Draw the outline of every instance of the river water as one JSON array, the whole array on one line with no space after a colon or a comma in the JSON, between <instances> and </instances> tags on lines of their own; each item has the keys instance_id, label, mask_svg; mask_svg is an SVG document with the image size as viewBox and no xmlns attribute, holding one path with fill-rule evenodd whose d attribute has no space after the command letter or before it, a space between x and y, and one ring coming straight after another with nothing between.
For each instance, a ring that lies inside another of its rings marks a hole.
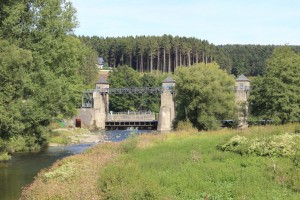
<instances>
[{"instance_id":1,"label":"river water","mask_svg":"<svg viewBox=\"0 0 300 200\"><path fill-rule=\"evenodd\" d=\"M0 163L0 200L14 200L19 199L21 192L22 187L32 182L35 175L42 169L51 166L55 161L64 157L76 154L81 153L86 149L94 145L94 143L87 144L79 144L60 147L49 147L38 152L18 153L13 155L12 159L8 162ZM121 131L107 131L103 134L106 141L118 142L127 138L133 132L130 130L125 130ZM142 133L146 131L135 131L137 134Z\"/></svg>"}]
</instances>

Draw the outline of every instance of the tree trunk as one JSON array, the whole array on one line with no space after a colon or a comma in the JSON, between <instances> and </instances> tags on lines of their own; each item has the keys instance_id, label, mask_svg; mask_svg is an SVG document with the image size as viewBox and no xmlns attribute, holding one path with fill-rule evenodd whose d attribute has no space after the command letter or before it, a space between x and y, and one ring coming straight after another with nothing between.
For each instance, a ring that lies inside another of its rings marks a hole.
<instances>
[{"instance_id":1,"label":"tree trunk","mask_svg":"<svg viewBox=\"0 0 300 200\"><path fill-rule=\"evenodd\" d=\"M166 52L164 47L163 54L163 74L166 70L165 71L166 66Z\"/></svg>"},{"instance_id":2,"label":"tree trunk","mask_svg":"<svg viewBox=\"0 0 300 200\"><path fill-rule=\"evenodd\" d=\"M160 69L160 51L158 48L157 55L157 71L161 70Z\"/></svg>"},{"instance_id":3,"label":"tree trunk","mask_svg":"<svg viewBox=\"0 0 300 200\"><path fill-rule=\"evenodd\" d=\"M129 57L129 66L132 67L133 67L132 64L132 54L130 54Z\"/></svg>"},{"instance_id":4,"label":"tree trunk","mask_svg":"<svg viewBox=\"0 0 300 200\"><path fill-rule=\"evenodd\" d=\"M137 55L136 58L136 70L139 71L139 59Z\"/></svg>"},{"instance_id":5,"label":"tree trunk","mask_svg":"<svg viewBox=\"0 0 300 200\"><path fill-rule=\"evenodd\" d=\"M191 66L191 57L190 52L187 53L188 59L188 66Z\"/></svg>"},{"instance_id":6,"label":"tree trunk","mask_svg":"<svg viewBox=\"0 0 300 200\"><path fill-rule=\"evenodd\" d=\"M180 48L179 55L180 62L179 63L181 67L182 65L182 55L181 50Z\"/></svg>"},{"instance_id":7,"label":"tree trunk","mask_svg":"<svg viewBox=\"0 0 300 200\"><path fill-rule=\"evenodd\" d=\"M169 49L168 56L168 72L171 72L171 54Z\"/></svg>"},{"instance_id":8,"label":"tree trunk","mask_svg":"<svg viewBox=\"0 0 300 200\"><path fill-rule=\"evenodd\" d=\"M176 68L177 68L178 64L178 47L176 47L175 52L175 61L174 72Z\"/></svg>"},{"instance_id":9,"label":"tree trunk","mask_svg":"<svg viewBox=\"0 0 300 200\"><path fill-rule=\"evenodd\" d=\"M153 54L151 52L150 57L150 72L152 72L153 68Z\"/></svg>"},{"instance_id":10,"label":"tree trunk","mask_svg":"<svg viewBox=\"0 0 300 200\"><path fill-rule=\"evenodd\" d=\"M143 70L143 54L141 52L140 59L140 72L143 72L144 68Z\"/></svg>"},{"instance_id":11,"label":"tree trunk","mask_svg":"<svg viewBox=\"0 0 300 200\"><path fill-rule=\"evenodd\" d=\"M197 50L196 53L196 65L199 61L199 56Z\"/></svg>"}]
</instances>

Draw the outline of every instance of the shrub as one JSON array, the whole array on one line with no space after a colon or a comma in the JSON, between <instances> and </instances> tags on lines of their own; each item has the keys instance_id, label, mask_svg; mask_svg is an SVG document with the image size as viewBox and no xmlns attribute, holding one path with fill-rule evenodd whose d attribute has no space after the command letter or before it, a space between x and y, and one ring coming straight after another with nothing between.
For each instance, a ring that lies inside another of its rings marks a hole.
<instances>
[{"instance_id":1,"label":"shrub","mask_svg":"<svg viewBox=\"0 0 300 200\"><path fill-rule=\"evenodd\" d=\"M53 171L48 172L44 174L43 179L45 182L50 180L53 179L62 180L66 180L72 177L75 173L75 162L65 162L67 163L63 163L60 167L57 168Z\"/></svg>"},{"instance_id":2,"label":"shrub","mask_svg":"<svg viewBox=\"0 0 300 200\"><path fill-rule=\"evenodd\" d=\"M175 124L177 132L178 131L192 131L197 132L197 129L193 127L193 124L188 120L186 121L180 121Z\"/></svg>"},{"instance_id":3,"label":"shrub","mask_svg":"<svg viewBox=\"0 0 300 200\"><path fill-rule=\"evenodd\" d=\"M20 136L15 136L11 137L8 141L7 145L7 149L5 149L9 152L17 152L22 151L26 149L26 141L24 137Z\"/></svg>"},{"instance_id":4,"label":"shrub","mask_svg":"<svg viewBox=\"0 0 300 200\"><path fill-rule=\"evenodd\" d=\"M218 148L224 151L232 151L241 154L241 155L246 154L254 154L262 156L284 156L288 157L296 155L297 148L300 144L300 136L293 134L286 133L279 135L275 135L263 138L259 138L249 139L243 136L236 135L227 142L228 143L217 145L217 149Z\"/></svg>"},{"instance_id":5,"label":"shrub","mask_svg":"<svg viewBox=\"0 0 300 200\"><path fill-rule=\"evenodd\" d=\"M138 138L134 136L122 142L121 143L119 149L120 153L127 153L131 152L135 149L136 149L138 142Z\"/></svg>"},{"instance_id":6,"label":"shrub","mask_svg":"<svg viewBox=\"0 0 300 200\"><path fill-rule=\"evenodd\" d=\"M3 161L7 161L11 159L11 156L6 152L0 152L0 162Z\"/></svg>"},{"instance_id":7,"label":"shrub","mask_svg":"<svg viewBox=\"0 0 300 200\"><path fill-rule=\"evenodd\" d=\"M56 137L51 137L49 141L51 143L61 144L66 145L71 143L71 138L70 138L66 136L54 136Z\"/></svg>"}]
</instances>

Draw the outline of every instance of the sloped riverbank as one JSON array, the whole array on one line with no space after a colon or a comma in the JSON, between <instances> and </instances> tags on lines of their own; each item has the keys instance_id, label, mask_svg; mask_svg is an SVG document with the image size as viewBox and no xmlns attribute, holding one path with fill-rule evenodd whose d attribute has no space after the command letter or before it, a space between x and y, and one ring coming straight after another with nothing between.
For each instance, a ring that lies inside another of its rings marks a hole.
<instances>
[{"instance_id":1,"label":"sloped riverbank","mask_svg":"<svg viewBox=\"0 0 300 200\"><path fill-rule=\"evenodd\" d=\"M23 190L22 199L158 199L275 199L300 199L299 167L295 161L296 157L274 156L260 156L256 154L243 155L231 151L221 150L217 146L227 144L234 136L239 135L250 139L271 138L275 135L283 135L287 132L291 134L295 131L295 125L281 126L252 127L246 130L223 129L219 131L209 132L185 131L160 134L145 134L131 137L120 143L108 143L94 146L82 154L71 156L57 162L50 168L44 170L38 175L33 183Z\"/></svg>"}]
</instances>

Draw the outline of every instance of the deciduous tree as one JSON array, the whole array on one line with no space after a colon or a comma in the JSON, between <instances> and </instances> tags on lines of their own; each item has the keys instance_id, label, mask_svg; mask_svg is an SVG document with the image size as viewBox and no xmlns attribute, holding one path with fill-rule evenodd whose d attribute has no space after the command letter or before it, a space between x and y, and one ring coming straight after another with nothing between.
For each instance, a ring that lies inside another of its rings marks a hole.
<instances>
[{"instance_id":1,"label":"deciduous tree","mask_svg":"<svg viewBox=\"0 0 300 200\"><path fill-rule=\"evenodd\" d=\"M273 54L271 58L266 62L268 63L265 76L256 78L252 81L250 96L250 110L252 115L256 117L265 118L269 118L280 123L286 123L290 121L295 121L300 119L300 55L294 52L288 47L280 47L275 49Z\"/></svg>"},{"instance_id":2,"label":"deciduous tree","mask_svg":"<svg viewBox=\"0 0 300 200\"><path fill-rule=\"evenodd\" d=\"M223 70L215 63L205 65L204 63L199 63L201 64L194 65L189 68L181 67L176 69L175 73L176 87L176 117L177 121L188 120L197 128L200 130L214 129L220 127L221 121L225 119L234 118L235 113L234 92L233 94L234 79Z\"/></svg>"}]
</instances>

